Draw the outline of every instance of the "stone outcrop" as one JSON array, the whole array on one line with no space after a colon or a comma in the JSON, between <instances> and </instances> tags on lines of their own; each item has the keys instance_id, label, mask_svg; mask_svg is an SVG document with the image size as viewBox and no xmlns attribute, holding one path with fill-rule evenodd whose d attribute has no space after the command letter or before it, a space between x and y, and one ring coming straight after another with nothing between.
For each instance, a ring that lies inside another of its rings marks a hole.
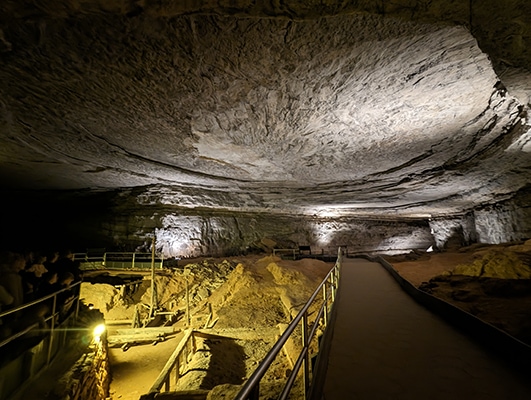
<instances>
[{"instance_id":1,"label":"stone outcrop","mask_svg":"<svg viewBox=\"0 0 531 400\"><path fill-rule=\"evenodd\" d=\"M59 398L67 400L104 400L109 398L109 388L111 380L111 375L107 344L105 341L100 341L92 343L90 347L80 358L65 375L60 378L57 386L54 390L54 394Z\"/></svg>"}]
</instances>

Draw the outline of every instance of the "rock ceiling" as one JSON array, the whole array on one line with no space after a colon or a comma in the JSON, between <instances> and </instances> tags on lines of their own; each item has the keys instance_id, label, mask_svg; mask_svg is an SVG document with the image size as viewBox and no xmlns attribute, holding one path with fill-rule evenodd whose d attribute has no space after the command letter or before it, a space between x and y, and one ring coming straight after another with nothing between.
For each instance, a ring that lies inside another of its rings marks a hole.
<instances>
[{"instance_id":1,"label":"rock ceiling","mask_svg":"<svg viewBox=\"0 0 531 400\"><path fill-rule=\"evenodd\" d=\"M516 18L475 24L475 37L467 26L471 10L448 7L456 13L425 7L408 14L394 2L388 10L346 6L341 2L325 1L315 10L306 1L266 2L203 2L195 8L186 2L77 2L64 0L43 4L8 1L1 6L0 45L0 183L9 188L66 190L142 188L144 199L185 207L330 215L437 215L462 212L478 205L507 199L530 182L531 125L527 116L531 80L525 67L531 56L523 51L531 40L530 10L525 15L526 2L506 1ZM492 10L477 10L475 14L493 17ZM519 20L524 33L513 33Z\"/></svg>"}]
</instances>

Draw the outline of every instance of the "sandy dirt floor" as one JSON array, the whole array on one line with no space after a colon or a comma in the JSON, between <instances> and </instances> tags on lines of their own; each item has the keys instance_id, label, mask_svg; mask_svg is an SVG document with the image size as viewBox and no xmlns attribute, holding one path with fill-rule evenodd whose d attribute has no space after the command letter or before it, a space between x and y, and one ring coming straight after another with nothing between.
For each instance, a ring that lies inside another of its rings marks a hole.
<instances>
[{"instance_id":1,"label":"sandy dirt floor","mask_svg":"<svg viewBox=\"0 0 531 400\"><path fill-rule=\"evenodd\" d=\"M148 392L159 373L163 368L167 360L179 343L183 335L182 332L168 337L155 345L151 344L145 344L133 346L124 352L121 347L113 347L109 349L109 354L112 372L111 399L130 400L138 400L140 396Z\"/></svg>"}]
</instances>

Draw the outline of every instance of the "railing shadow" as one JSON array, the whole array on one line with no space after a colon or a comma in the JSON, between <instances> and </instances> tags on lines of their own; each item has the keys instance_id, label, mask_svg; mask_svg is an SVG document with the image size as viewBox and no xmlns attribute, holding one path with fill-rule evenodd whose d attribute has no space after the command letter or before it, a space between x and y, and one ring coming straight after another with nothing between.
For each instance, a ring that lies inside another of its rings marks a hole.
<instances>
[{"instance_id":1,"label":"railing shadow","mask_svg":"<svg viewBox=\"0 0 531 400\"><path fill-rule=\"evenodd\" d=\"M210 353L210 363L206 374L201 383L200 389L212 390L216 385L227 384L233 384L238 385L242 383L246 373L245 362L245 353L244 348L237 343L235 339L226 337L212 336L208 335L204 342L207 346Z\"/></svg>"}]
</instances>

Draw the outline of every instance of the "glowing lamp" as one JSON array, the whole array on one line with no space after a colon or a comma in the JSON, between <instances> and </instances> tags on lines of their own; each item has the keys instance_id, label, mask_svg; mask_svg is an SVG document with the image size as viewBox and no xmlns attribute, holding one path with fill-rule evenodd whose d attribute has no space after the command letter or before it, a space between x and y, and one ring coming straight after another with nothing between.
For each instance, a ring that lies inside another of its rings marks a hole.
<instances>
[{"instance_id":1,"label":"glowing lamp","mask_svg":"<svg viewBox=\"0 0 531 400\"><path fill-rule=\"evenodd\" d=\"M101 336L105 331L106 329L104 324L98 324L93 330L93 335L95 340L99 341L99 340Z\"/></svg>"}]
</instances>

